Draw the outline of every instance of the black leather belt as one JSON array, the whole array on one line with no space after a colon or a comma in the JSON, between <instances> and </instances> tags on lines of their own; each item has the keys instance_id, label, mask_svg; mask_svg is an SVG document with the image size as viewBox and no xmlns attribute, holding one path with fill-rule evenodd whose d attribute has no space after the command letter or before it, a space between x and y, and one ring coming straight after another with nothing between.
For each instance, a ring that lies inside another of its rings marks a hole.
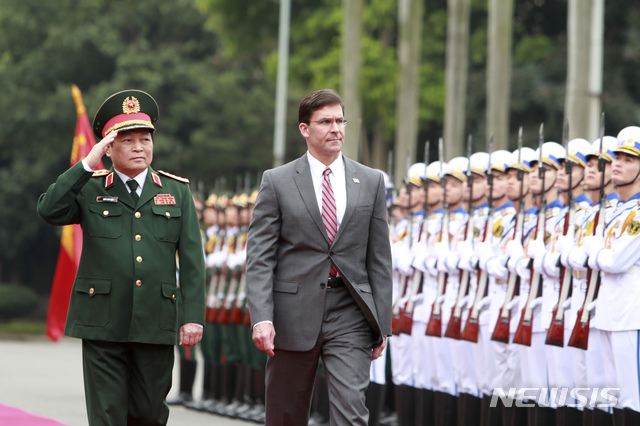
<instances>
[{"instance_id":1,"label":"black leather belt","mask_svg":"<svg viewBox=\"0 0 640 426\"><path fill-rule=\"evenodd\" d=\"M327 287L328 289L335 288L343 287L345 286L344 282L341 277L330 277L329 279L328 277Z\"/></svg>"}]
</instances>

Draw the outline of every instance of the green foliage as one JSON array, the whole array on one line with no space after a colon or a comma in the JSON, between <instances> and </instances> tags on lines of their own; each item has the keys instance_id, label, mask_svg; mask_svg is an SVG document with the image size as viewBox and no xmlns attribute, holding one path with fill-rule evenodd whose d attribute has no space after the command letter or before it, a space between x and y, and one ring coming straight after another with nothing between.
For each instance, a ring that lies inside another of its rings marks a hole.
<instances>
[{"instance_id":1,"label":"green foliage","mask_svg":"<svg viewBox=\"0 0 640 426\"><path fill-rule=\"evenodd\" d=\"M0 284L0 321L4 322L16 318L25 318L35 311L38 305L38 297L34 291L22 285L8 284Z\"/></svg>"}]
</instances>

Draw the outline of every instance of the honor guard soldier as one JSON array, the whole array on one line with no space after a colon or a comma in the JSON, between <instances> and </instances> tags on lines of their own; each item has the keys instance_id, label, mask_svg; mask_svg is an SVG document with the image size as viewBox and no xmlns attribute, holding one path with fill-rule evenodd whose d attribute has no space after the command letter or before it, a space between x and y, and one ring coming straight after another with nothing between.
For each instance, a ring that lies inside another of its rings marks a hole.
<instances>
[{"instance_id":1,"label":"honor guard soldier","mask_svg":"<svg viewBox=\"0 0 640 426\"><path fill-rule=\"evenodd\" d=\"M171 385L175 343L191 347L200 341L205 320L205 276L203 252L197 214L188 180L149 167L153 157L153 136L159 111L155 100L147 93L137 90L126 90L112 95L101 106L95 116L92 127L97 138L101 139L86 157L61 175L38 200L38 214L52 225L80 224L84 230L82 255L71 295L65 335L83 339L83 364L88 418L91 425L166 424L170 413L165 399ZM94 171L104 154L111 158L112 170ZM180 271L180 288L176 281L177 265ZM179 251L179 265L175 264Z\"/></svg>"},{"instance_id":2,"label":"honor guard soldier","mask_svg":"<svg viewBox=\"0 0 640 426\"><path fill-rule=\"evenodd\" d=\"M595 426L611 425L611 416L605 400L598 391L606 386L605 376L602 368L604 361L602 354L601 331L595 327L588 325L594 313L596 289L588 290L590 286L598 287L600 282L597 271L590 271L587 267L587 257L584 252L584 239L595 234L599 222L607 224L618 202L618 196L615 192L612 180L612 164L617 146L617 138L605 135L602 148L599 139L593 143L591 151L586 157L587 164L584 181L586 192L595 193L592 204L576 222L576 235L574 243L563 247L561 258L562 265L573 270L573 288L571 300L571 307L566 317L570 338L567 349L571 352L575 388L597 389L595 399L589 398L583 412L584 421ZM577 339L581 331L586 334L585 345L571 339ZM606 205L601 209L602 195ZM606 218L598 218L603 212Z\"/></svg>"},{"instance_id":3,"label":"honor guard soldier","mask_svg":"<svg viewBox=\"0 0 640 426\"><path fill-rule=\"evenodd\" d=\"M524 248L533 237L538 215L538 207L534 205L533 196L530 185L531 163L536 157L534 149L523 147L512 154L511 163L507 170L507 196L517 209L519 213L514 218L515 222L513 237L507 243L505 250L508 258L509 280L513 279L512 274L517 277L516 290L510 302L502 307L508 311L509 318L508 335L508 341L513 342L515 333L520 320L520 315L526 303L530 287L530 270L524 267L522 271L516 267L524 257ZM507 348L510 368L517 368L519 372L514 372L512 386L517 389L525 388L529 382L528 370L523 367L526 361L528 347L510 343ZM507 409L503 414L503 423L509 425L517 425L526 423L526 408L520 408L517 403L511 410ZM524 396L518 394L514 396L520 402L524 402ZM522 219L522 225L517 224Z\"/></svg>"},{"instance_id":4,"label":"honor guard soldier","mask_svg":"<svg viewBox=\"0 0 640 426\"><path fill-rule=\"evenodd\" d=\"M601 283L596 304L597 314L593 317L592 326L602 330L602 345L606 386L620 389L612 392L616 402L614 409L614 424L635 425L640 424L640 373L638 369L640 317L638 313L640 298L640 288L637 284L640 277L640 224L639 218L640 198L640 127L624 128L618 135L614 161L612 179L620 199L602 235L598 230L595 235L584 239L584 251L589 256L588 265L594 270L601 271Z\"/></svg>"},{"instance_id":5,"label":"honor guard soldier","mask_svg":"<svg viewBox=\"0 0 640 426\"><path fill-rule=\"evenodd\" d=\"M393 305L394 335L390 342L392 379L395 386L395 401L399 425L412 424L416 390L413 384L413 362L411 340L410 334L400 333L399 327L400 321L411 295L411 284L415 270L411 265L421 232L424 216L424 202L423 179L426 169L426 164L419 162L409 166L405 182L406 196L402 198L406 203L408 214L407 221L402 242L394 247L395 253L391 256L397 256L396 268L398 277L397 297Z\"/></svg>"},{"instance_id":6,"label":"honor guard soldier","mask_svg":"<svg viewBox=\"0 0 640 426\"><path fill-rule=\"evenodd\" d=\"M557 422L559 426L581 423L581 411L574 407L576 400L572 395L564 397L561 390L574 388L573 372L569 350L564 347L568 342L573 324L565 320L565 312L570 306L570 296L572 288L572 271L562 266L559 259L564 246L575 245L575 225L580 223L590 202L584 193L584 174L587 163L586 156L593 150L590 142L580 138L568 142L566 159L562 162L563 166L559 169L556 184L562 198L564 206L554 228L550 230L550 243L545 254L536 258L535 268L540 264L538 271L544 275L543 300L547 300L547 306L551 305L552 313L548 323L543 324L548 328L545 346L547 360L551 407L557 407Z\"/></svg>"},{"instance_id":7,"label":"honor guard soldier","mask_svg":"<svg viewBox=\"0 0 640 426\"><path fill-rule=\"evenodd\" d=\"M491 340L492 331L505 298L507 283L507 277L505 247L513 222L515 211L513 205L507 196L507 169L511 164L511 151L500 150L491 153L491 165L492 185L490 189L489 201L494 206L490 226L486 231L489 237L475 246L475 253L478 260L478 267L488 275L488 288L478 290L486 295L481 302L477 343L474 347L476 356L476 366L479 388L483 398L481 407L482 425L488 425L493 424L501 418L501 406L493 408L489 407L490 397L495 389L513 380L508 376L511 372L507 363L507 351L503 344ZM485 306L488 310L483 312Z\"/></svg>"},{"instance_id":8,"label":"honor guard soldier","mask_svg":"<svg viewBox=\"0 0 640 426\"><path fill-rule=\"evenodd\" d=\"M561 216L563 207L559 199L556 187L557 175L566 156L566 152L563 146L555 142L545 142L536 152L536 158L531 161L531 189L539 204L544 201L545 208L540 210L541 217L536 226L536 237L528 242L524 250L530 259L538 259L532 278L529 299L525 308L527 312L532 313L530 317L525 319L529 324L529 330L530 340L527 360L532 362L528 365L530 386L543 390L548 388L548 372L546 359L545 346L546 331L550 322L556 294L553 281L545 278L544 274L539 272L544 255L551 246L551 232L556 226ZM550 421L555 421L555 411L550 407L549 396L543 391L537 395L530 395L536 404L531 413L536 420L535 424L546 424ZM514 342L518 342L518 329L514 338ZM519 323L524 323L522 318Z\"/></svg>"},{"instance_id":9,"label":"honor guard soldier","mask_svg":"<svg viewBox=\"0 0 640 426\"><path fill-rule=\"evenodd\" d=\"M435 354L434 339L425 335L427 324L429 320L432 305L436 299L437 285L437 271L435 271L435 260L432 270L427 270L425 263L426 256L431 253L440 233L443 215L443 188L441 182L443 174L447 167L446 163L437 161L429 164L423 179L423 187L425 191L425 202L426 210L420 239L414 247L412 266L414 270L422 273L421 286L418 290L413 300L411 335L413 378L413 386L415 390L415 410L410 418L414 419L414 424L422 424L434 420L434 398L437 380L436 366L430 360Z\"/></svg>"}]
</instances>

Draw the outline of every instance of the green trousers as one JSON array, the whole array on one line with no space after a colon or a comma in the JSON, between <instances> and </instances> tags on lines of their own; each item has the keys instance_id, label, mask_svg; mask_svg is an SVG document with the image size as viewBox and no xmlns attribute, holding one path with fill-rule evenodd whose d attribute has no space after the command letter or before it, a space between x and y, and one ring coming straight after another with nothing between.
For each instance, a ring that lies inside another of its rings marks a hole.
<instances>
[{"instance_id":1,"label":"green trousers","mask_svg":"<svg viewBox=\"0 0 640 426\"><path fill-rule=\"evenodd\" d=\"M169 414L169 409L165 399L171 387L174 350L173 345L160 345L137 343L82 340L85 395L88 417L90 426L154 425L166 425Z\"/></svg>"}]
</instances>

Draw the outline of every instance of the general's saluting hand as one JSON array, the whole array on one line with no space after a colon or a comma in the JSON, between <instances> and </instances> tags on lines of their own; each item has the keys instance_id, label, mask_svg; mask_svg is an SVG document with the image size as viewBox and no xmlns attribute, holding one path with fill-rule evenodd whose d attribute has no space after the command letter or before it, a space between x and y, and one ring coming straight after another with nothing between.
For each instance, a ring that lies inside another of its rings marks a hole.
<instances>
[{"instance_id":1,"label":"general's saluting hand","mask_svg":"<svg viewBox=\"0 0 640 426\"><path fill-rule=\"evenodd\" d=\"M274 347L275 329L272 323L263 323L256 325L253 329L252 334L252 338L257 348L260 350L267 352L267 355L274 356L274 352L275 346Z\"/></svg>"},{"instance_id":2,"label":"general's saluting hand","mask_svg":"<svg viewBox=\"0 0 640 426\"><path fill-rule=\"evenodd\" d=\"M84 160L88 166L92 169L98 167L103 157L106 153L115 139L118 133L116 130L110 133L98 143L94 145L89 154L85 158Z\"/></svg>"}]
</instances>

